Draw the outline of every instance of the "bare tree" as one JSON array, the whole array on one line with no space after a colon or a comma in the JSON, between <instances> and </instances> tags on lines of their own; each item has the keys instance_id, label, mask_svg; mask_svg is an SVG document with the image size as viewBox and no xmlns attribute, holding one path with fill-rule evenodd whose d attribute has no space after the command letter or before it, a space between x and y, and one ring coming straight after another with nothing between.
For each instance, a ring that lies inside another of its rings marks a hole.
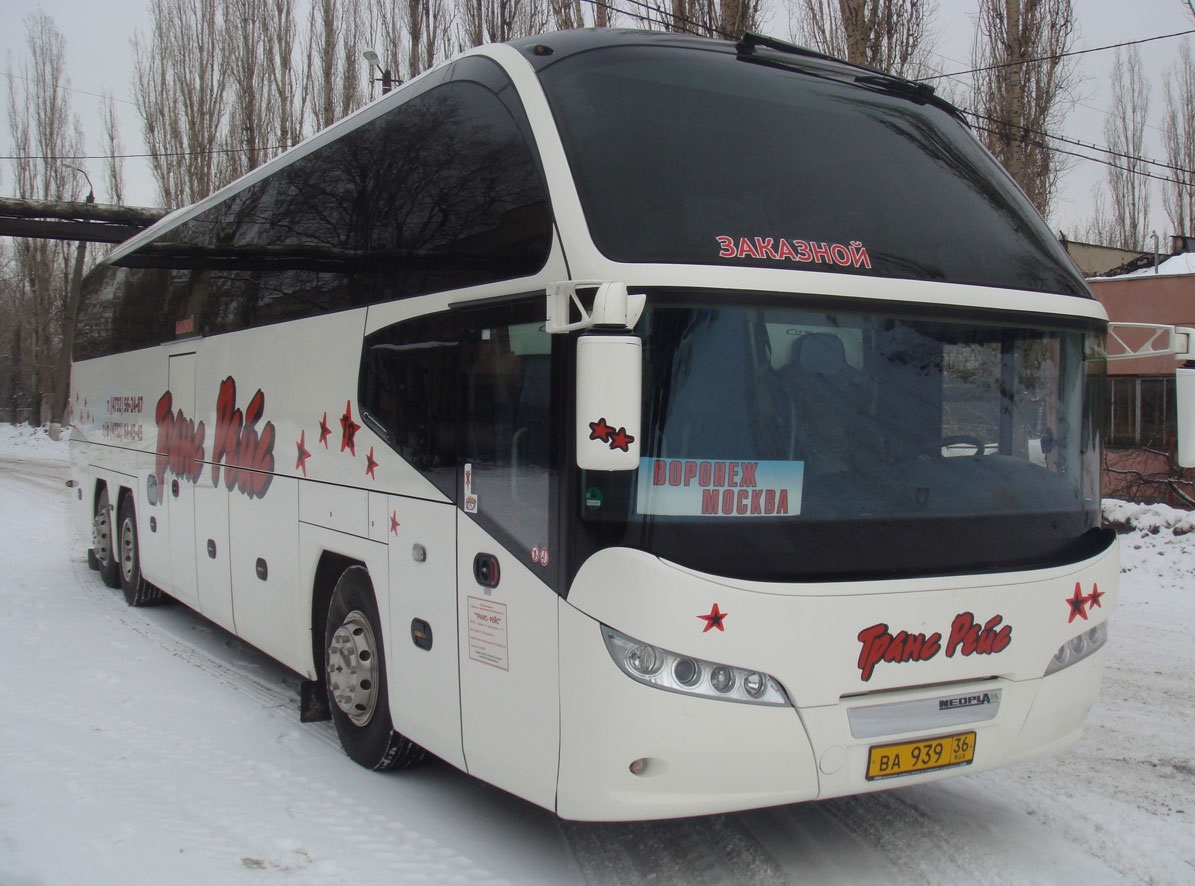
<instances>
[{"instance_id":1,"label":"bare tree","mask_svg":"<svg viewBox=\"0 0 1195 886\"><path fill-rule=\"evenodd\" d=\"M1117 49L1111 78L1112 100L1103 125L1109 153L1105 184L1110 197L1110 209L1101 232L1105 244L1128 250L1141 250L1148 231L1150 204L1149 179L1143 174L1145 165L1141 158L1149 108L1150 88L1145 76L1139 51L1133 46L1123 54ZM1102 209L1102 200L1097 206L1097 213Z\"/></svg>"},{"instance_id":2,"label":"bare tree","mask_svg":"<svg viewBox=\"0 0 1195 886\"><path fill-rule=\"evenodd\" d=\"M69 104L69 81L64 72L65 40L50 17L38 10L25 19L26 53L15 72L9 68L8 114L13 140L15 190L18 197L42 200L75 199L79 193L77 173L63 162L83 153L83 131ZM17 389L25 394L35 422L41 421L45 398L51 398L51 422L60 422L66 401L65 378L59 391L54 390L56 376L62 376L59 364L71 358L61 339L70 268L69 246L59 242L24 238L14 244L16 284L14 298L15 316L12 349L17 355Z\"/></svg>"},{"instance_id":3,"label":"bare tree","mask_svg":"<svg viewBox=\"0 0 1195 886\"><path fill-rule=\"evenodd\" d=\"M979 0L977 25L972 52L974 67L978 68L972 102L980 121L980 138L1014 178L1040 212L1047 217L1054 201L1062 167L1060 157L1050 149L1045 133L1061 124L1065 114L1062 100L1074 86L1073 65L1062 55L1072 48L1075 37L1075 16L1071 0Z\"/></svg>"},{"instance_id":4,"label":"bare tree","mask_svg":"<svg viewBox=\"0 0 1195 886\"><path fill-rule=\"evenodd\" d=\"M363 0L311 0L308 22L307 72L305 82L307 102L314 127L321 130L364 104L366 97L364 84L365 68L360 56L366 45Z\"/></svg>"},{"instance_id":5,"label":"bare tree","mask_svg":"<svg viewBox=\"0 0 1195 886\"><path fill-rule=\"evenodd\" d=\"M630 14L639 15L641 9L648 20L645 24L649 27L657 26L665 30L714 37L739 37L747 31L758 29L762 16L763 0L648 0L644 3L634 3Z\"/></svg>"},{"instance_id":6,"label":"bare tree","mask_svg":"<svg viewBox=\"0 0 1195 886\"><path fill-rule=\"evenodd\" d=\"M1163 133L1168 162L1174 169L1170 170L1168 180L1163 185L1163 201L1167 215L1175 233L1188 235L1195 231L1195 62L1189 42L1184 39L1180 46L1178 58L1167 70L1164 79L1164 99L1165 105Z\"/></svg>"},{"instance_id":7,"label":"bare tree","mask_svg":"<svg viewBox=\"0 0 1195 886\"><path fill-rule=\"evenodd\" d=\"M152 26L149 37L134 36L135 97L162 205L176 207L204 198L222 183L218 163L222 120L227 108L226 88L227 73L223 50L223 23L220 16L220 0L161 0L150 6Z\"/></svg>"},{"instance_id":8,"label":"bare tree","mask_svg":"<svg viewBox=\"0 0 1195 886\"><path fill-rule=\"evenodd\" d=\"M442 58L450 54L450 27L452 12L446 0L407 0L405 8L405 21L409 39L407 55L407 67L408 77L416 76L429 68Z\"/></svg>"},{"instance_id":9,"label":"bare tree","mask_svg":"<svg viewBox=\"0 0 1195 886\"><path fill-rule=\"evenodd\" d=\"M123 204L124 199L123 144L120 134L119 124L113 98L110 94L105 94L101 115L104 134L105 156L105 178L108 195L108 202L114 204Z\"/></svg>"},{"instance_id":10,"label":"bare tree","mask_svg":"<svg viewBox=\"0 0 1195 886\"><path fill-rule=\"evenodd\" d=\"M457 7L458 43L462 48L476 46L491 42L502 42L542 32L547 28L551 15L547 0L459 0Z\"/></svg>"},{"instance_id":11,"label":"bare tree","mask_svg":"<svg viewBox=\"0 0 1195 886\"><path fill-rule=\"evenodd\" d=\"M276 98L276 117L274 125L278 145L283 148L292 147L303 138L306 95L303 86L304 73L299 63L301 41L299 34L297 0L268 0L272 12L269 54L271 61L271 85Z\"/></svg>"},{"instance_id":12,"label":"bare tree","mask_svg":"<svg viewBox=\"0 0 1195 886\"><path fill-rule=\"evenodd\" d=\"M932 46L932 22L937 10L936 0L789 0L790 18L794 19L794 37L821 51L856 63L901 76L912 77L922 74L928 68L928 54Z\"/></svg>"},{"instance_id":13,"label":"bare tree","mask_svg":"<svg viewBox=\"0 0 1195 886\"><path fill-rule=\"evenodd\" d=\"M224 29L223 62L227 75L229 120L223 128L221 141L223 152L220 156L221 180L231 180L260 165L278 147L274 139L275 121L279 118L278 95L272 78L277 62L273 55L275 22L270 0L222 0Z\"/></svg>"}]
</instances>

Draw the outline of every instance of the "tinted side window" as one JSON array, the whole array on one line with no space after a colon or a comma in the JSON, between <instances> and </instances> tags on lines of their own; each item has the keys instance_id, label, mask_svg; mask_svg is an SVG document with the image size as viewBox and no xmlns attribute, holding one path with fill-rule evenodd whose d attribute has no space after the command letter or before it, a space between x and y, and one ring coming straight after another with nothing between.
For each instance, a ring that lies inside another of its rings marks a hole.
<instances>
[{"instance_id":1,"label":"tinted side window","mask_svg":"<svg viewBox=\"0 0 1195 886\"><path fill-rule=\"evenodd\" d=\"M89 276L83 286L73 353L74 359L81 360L158 345L175 337L180 332L174 323L188 300L190 271L173 271L165 267L147 268L131 268L106 266Z\"/></svg>"},{"instance_id":2,"label":"tinted side window","mask_svg":"<svg viewBox=\"0 0 1195 886\"><path fill-rule=\"evenodd\" d=\"M135 318L161 318L134 346L156 344L179 333L208 335L317 315L440 290L516 278L536 273L548 259L552 227L547 192L527 131L523 110L508 79L493 62L475 59L460 66L463 78L436 86L237 193L120 261L127 268L168 270L183 275L184 293L166 298L159 286L144 289L128 285L137 275L124 275L112 311ZM118 338L114 350L126 349L129 339Z\"/></svg>"},{"instance_id":3,"label":"tinted side window","mask_svg":"<svg viewBox=\"0 0 1195 886\"><path fill-rule=\"evenodd\" d=\"M365 421L389 443L405 460L422 473L448 497L456 499L457 434L460 348L461 329L456 314L444 313L417 319L386 328L368 337L364 344L359 383L359 401Z\"/></svg>"},{"instance_id":4,"label":"tinted side window","mask_svg":"<svg viewBox=\"0 0 1195 886\"><path fill-rule=\"evenodd\" d=\"M558 547L554 504L557 470L553 449L552 338L544 330L541 300L499 308L452 311L400 323L368 336L364 344L358 397L364 420L407 460L522 561L535 567L546 583L555 586L557 571L548 568Z\"/></svg>"}]
</instances>

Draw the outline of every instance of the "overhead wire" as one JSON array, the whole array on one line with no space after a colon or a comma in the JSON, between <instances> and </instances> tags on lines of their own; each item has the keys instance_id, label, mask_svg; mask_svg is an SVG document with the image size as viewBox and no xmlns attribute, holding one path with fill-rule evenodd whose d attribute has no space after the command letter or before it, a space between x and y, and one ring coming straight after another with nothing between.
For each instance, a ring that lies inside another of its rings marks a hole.
<instances>
[{"instance_id":1,"label":"overhead wire","mask_svg":"<svg viewBox=\"0 0 1195 886\"><path fill-rule=\"evenodd\" d=\"M994 134L1002 134L994 126L1015 128L1026 134L1102 153L1111 158L1133 161L1195 178L1195 171L1171 164L1031 128L1009 121L1001 121L973 111L965 111L975 120L974 129ZM646 15L617 6L604 0L583 0L590 5L604 8L645 23L667 27L698 36L714 33L728 39L737 39L718 29L641 0L621 0L625 4L647 11ZM1008 62L956 72L916 78L913 82L926 82L943 79L955 79L976 73L1120 48L1194 34L1194 29L1062 53ZM0 155L2 161L24 161L61 162L65 161L148 159L240 153L242 148L217 148L198 151L150 152L109 155L76 155L57 157L29 155ZM1129 169L1111 160L1071 151L1043 142L1035 142L1038 146L1066 155L1098 163L1158 181L1175 181L1176 177L1162 176L1140 170ZM108 97L64 86L58 88L102 98ZM29 82L29 78L7 72L0 73ZM266 151L282 151L285 147L268 147ZM127 99L110 97L127 104L135 104ZM983 126L981 120L993 126Z\"/></svg>"},{"instance_id":2,"label":"overhead wire","mask_svg":"<svg viewBox=\"0 0 1195 886\"><path fill-rule=\"evenodd\" d=\"M1026 59L1014 60L952 73L941 74L918 78L915 82L927 82L933 80L957 77L1046 61L1056 61L1066 58L1157 41L1195 34L1195 27L1188 30L1118 43L1058 53Z\"/></svg>"}]
</instances>

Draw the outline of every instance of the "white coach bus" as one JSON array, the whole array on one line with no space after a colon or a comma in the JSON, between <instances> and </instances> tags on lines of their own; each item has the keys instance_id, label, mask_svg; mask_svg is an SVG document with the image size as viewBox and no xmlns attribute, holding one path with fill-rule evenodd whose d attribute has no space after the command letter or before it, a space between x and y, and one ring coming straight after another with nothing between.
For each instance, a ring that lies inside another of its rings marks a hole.
<instances>
[{"instance_id":1,"label":"white coach bus","mask_svg":"<svg viewBox=\"0 0 1195 886\"><path fill-rule=\"evenodd\" d=\"M329 712L350 758L376 770L412 764L429 754L569 819L647 819L726 811L852 794L991 768L1068 748L1097 692L1119 575L1115 536L1101 525L1099 482L1107 317L1041 219L952 108L924 87L758 37L730 43L654 33L575 31L481 48L436 68L202 202L172 215L117 250L88 278L75 351L72 450L78 524L92 534L91 564L135 606L170 595L304 676L306 716ZM1172 332L1173 352L1190 351L1186 331Z\"/></svg>"}]
</instances>

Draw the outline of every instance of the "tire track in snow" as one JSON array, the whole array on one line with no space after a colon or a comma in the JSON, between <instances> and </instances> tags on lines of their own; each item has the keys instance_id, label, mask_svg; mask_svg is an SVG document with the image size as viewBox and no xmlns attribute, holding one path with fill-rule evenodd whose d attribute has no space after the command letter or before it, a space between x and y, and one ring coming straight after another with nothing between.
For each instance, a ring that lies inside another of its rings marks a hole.
<instances>
[{"instance_id":1,"label":"tire track in snow","mask_svg":"<svg viewBox=\"0 0 1195 886\"><path fill-rule=\"evenodd\" d=\"M594 884L634 884L646 882L683 883L687 886L720 886L729 882L742 886L766 886L791 882L785 872L738 816L720 815L706 818L643 822L605 823L560 822L561 833L588 882Z\"/></svg>"},{"instance_id":2,"label":"tire track in snow","mask_svg":"<svg viewBox=\"0 0 1195 886\"><path fill-rule=\"evenodd\" d=\"M198 852L250 868L299 874L319 882L383 868L394 873L397 883L460 882L487 884L508 882L460 853L393 818L370 811L360 799L299 774L286 765L263 764L248 756L231 753L203 735L194 734L180 743L176 733L139 726L135 731L116 721L90 725L91 729L121 734L120 763L132 771L115 791L118 805L140 807L157 828L178 836L189 853ZM282 741L293 741L296 731L317 739L335 755L343 753L331 723L298 723L297 678L267 660L263 668L277 671L277 684L220 659L172 634L161 618L163 611L128 609L119 591L108 589L78 556L70 564L78 587L96 613L186 666L247 697L286 722L290 732ZM212 774L211 797L192 802L174 796L151 775L157 769L194 766L198 759ZM301 837L279 836L276 825L239 812L237 805L219 799L245 792L285 810ZM265 656L178 604L180 612L168 614L212 634L238 657L265 660ZM111 772L103 766L92 776L86 773L73 778L74 792L81 797L113 793ZM50 705L38 715L50 718L65 736L78 729L78 712ZM46 747L26 755L25 764L45 770ZM347 780L379 777L353 768ZM132 837L126 830L115 831L113 844ZM60 753L70 755L68 741Z\"/></svg>"},{"instance_id":3,"label":"tire track in snow","mask_svg":"<svg viewBox=\"0 0 1195 886\"><path fill-rule=\"evenodd\" d=\"M66 463L49 461L42 459L6 456L0 458L0 488L8 488L15 492L62 492L69 477L69 467Z\"/></svg>"}]
</instances>

